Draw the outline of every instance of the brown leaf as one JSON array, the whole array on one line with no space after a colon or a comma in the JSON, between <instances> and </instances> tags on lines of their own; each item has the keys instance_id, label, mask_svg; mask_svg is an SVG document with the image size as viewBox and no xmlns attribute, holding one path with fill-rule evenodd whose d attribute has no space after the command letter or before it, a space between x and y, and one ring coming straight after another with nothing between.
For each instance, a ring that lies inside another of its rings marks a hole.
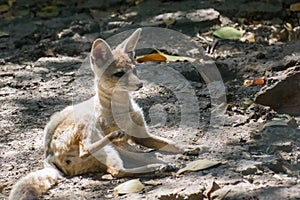
<instances>
[{"instance_id":1,"label":"brown leaf","mask_svg":"<svg viewBox=\"0 0 300 200\"><path fill-rule=\"evenodd\" d=\"M144 56L139 57L135 60L139 63L146 62L181 62L187 61L190 62L202 62L203 59L187 57L185 56L175 56L166 54L162 52L157 49L155 49L158 53L149 54Z\"/></svg>"},{"instance_id":2,"label":"brown leaf","mask_svg":"<svg viewBox=\"0 0 300 200\"><path fill-rule=\"evenodd\" d=\"M261 85L261 86L265 84L265 80L264 77L261 77L259 78L253 81L255 82L252 84L257 85Z\"/></svg>"},{"instance_id":3,"label":"brown leaf","mask_svg":"<svg viewBox=\"0 0 300 200\"><path fill-rule=\"evenodd\" d=\"M158 53L152 53L154 54L149 54L142 57L137 58L136 60L138 63L149 62L166 62L167 58L162 55Z\"/></svg>"},{"instance_id":4,"label":"brown leaf","mask_svg":"<svg viewBox=\"0 0 300 200\"><path fill-rule=\"evenodd\" d=\"M258 78L254 80L245 80L243 84L245 87L254 86L259 86L257 85L263 86L265 84L265 80L264 77L259 77L261 78Z\"/></svg>"}]
</instances>

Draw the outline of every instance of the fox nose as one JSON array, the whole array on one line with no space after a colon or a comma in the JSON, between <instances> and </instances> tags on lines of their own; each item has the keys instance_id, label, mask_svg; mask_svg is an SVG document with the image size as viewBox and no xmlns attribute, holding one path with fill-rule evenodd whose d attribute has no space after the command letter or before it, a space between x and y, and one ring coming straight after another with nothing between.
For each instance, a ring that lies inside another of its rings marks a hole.
<instances>
[{"instance_id":1,"label":"fox nose","mask_svg":"<svg viewBox=\"0 0 300 200\"><path fill-rule=\"evenodd\" d=\"M139 89L143 87L143 83L141 82L137 84L138 89Z\"/></svg>"}]
</instances>

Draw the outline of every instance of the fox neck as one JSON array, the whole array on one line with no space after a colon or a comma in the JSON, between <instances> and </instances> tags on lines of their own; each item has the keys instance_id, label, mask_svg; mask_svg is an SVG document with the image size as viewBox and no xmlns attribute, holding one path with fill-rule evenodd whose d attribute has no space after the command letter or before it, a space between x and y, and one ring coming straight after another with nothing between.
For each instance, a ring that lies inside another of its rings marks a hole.
<instances>
[{"instance_id":1,"label":"fox neck","mask_svg":"<svg viewBox=\"0 0 300 200\"><path fill-rule=\"evenodd\" d=\"M101 112L104 114L109 115L127 113L131 111L132 109L132 99L130 93L127 91L122 91L106 90L100 86L98 86L97 89L97 95L101 108Z\"/></svg>"}]
</instances>

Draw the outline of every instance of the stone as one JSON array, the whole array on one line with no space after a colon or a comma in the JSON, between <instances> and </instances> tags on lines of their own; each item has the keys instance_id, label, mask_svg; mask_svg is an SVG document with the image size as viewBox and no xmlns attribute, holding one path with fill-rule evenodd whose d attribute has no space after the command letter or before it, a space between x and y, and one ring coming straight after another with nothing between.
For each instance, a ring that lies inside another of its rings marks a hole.
<instances>
[{"instance_id":1,"label":"stone","mask_svg":"<svg viewBox=\"0 0 300 200\"><path fill-rule=\"evenodd\" d=\"M300 115L300 100L299 102L300 96L300 65L297 66L288 68L288 69L282 72L279 72L278 76L269 78L266 83L271 82L271 85L268 85L262 88L260 92L256 95L255 102L256 103L270 107L279 113L283 113L293 115Z\"/></svg>"}]
</instances>

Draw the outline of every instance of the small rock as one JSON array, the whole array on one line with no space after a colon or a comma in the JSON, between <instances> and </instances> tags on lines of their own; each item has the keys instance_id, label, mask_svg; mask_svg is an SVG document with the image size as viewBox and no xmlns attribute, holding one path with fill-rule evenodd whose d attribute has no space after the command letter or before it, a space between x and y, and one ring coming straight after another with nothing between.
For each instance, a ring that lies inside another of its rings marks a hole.
<instances>
[{"instance_id":1,"label":"small rock","mask_svg":"<svg viewBox=\"0 0 300 200\"><path fill-rule=\"evenodd\" d=\"M166 191L162 191L164 192L159 195L158 194L158 199L163 200L200 200L204 199L204 188L201 186L197 184L191 184L193 185L188 185L185 187L178 187L172 190Z\"/></svg>"},{"instance_id":2,"label":"small rock","mask_svg":"<svg viewBox=\"0 0 300 200\"><path fill-rule=\"evenodd\" d=\"M186 17L187 18L194 22L210 21L218 19L220 14L219 12L211 8L209 9L200 9L193 12L187 14Z\"/></svg>"},{"instance_id":3,"label":"small rock","mask_svg":"<svg viewBox=\"0 0 300 200\"><path fill-rule=\"evenodd\" d=\"M25 66L26 71L27 70L30 70L32 67L29 65Z\"/></svg>"},{"instance_id":4,"label":"small rock","mask_svg":"<svg viewBox=\"0 0 300 200\"><path fill-rule=\"evenodd\" d=\"M276 79L279 81L268 86L263 87L257 95L254 102L263 105L268 106L280 113L284 113L292 115L300 115L300 84L299 86L300 80L300 65L293 67L289 68L283 72L280 72L277 77L272 77L272 79Z\"/></svg>"},{"instance_id":5,"label":"small rock","mask_svg":"<svg viewBox=\"0 0 300 200\"><path fill-rule=\"evenodd\" d=\"M195 193L187 194L177 193L162 195L158 198L161 200L200 200L204 199L204 196L202 192L197 192Z\"/></svg>"},{"instance_id":6,"label":"small rock","mask_svg":"<svg viewBox=\"0 0 300 200\"><path fill-rule=\"evenodd\" d=\"M101 179L106 180L113 180L113 178L111 174L106 174L102 176Z\"/></svg>"},{"instance_id":7,"label":"small rock","mask_svg":"<svg viewBox=\"0 0 300 200\"><path fill-rule=\"evenodd\" d=\"M7 187L8 185L8 183L6 181L5 183L1 183L0 186L0 193L2 193L3 189Z\"/></svg>"},{"instance_id":8,"label":"small rock","mask_svg":"<svg viewBox=\"0 0 300 200\"><path fill-rule=\"evenodd\" d=\"M49 73L49 69L42 67L34 67L33 70L33 72L40 74L48 74Z\"/></svg>"},{"instance_id":9,"label":"small rock","mask_svg":"<svg viewBox=\"0 0 300 200\"><path fill-rule=\"evenodd\" d=\"M256 162L248 160L242 160L237 167L236 171L239 172L240 172L244 175L247 175L254 174L258 171L257 166L257 165L261 165L261 163L260 162Z\"/></svg>"},{"instance_id":10,"label":"small rock","mask_svg":"<svg viewBox=\"0 0 300 200\"><path fill-rule=\"evenodd\" d=\"M264 59L266 56L264 53L260 52L255 56L257 59Z\"/></svg>"},{"instance_id":11,"label":"small rock","mask_svg":"<svg viewBox=\"0 0 300 200\"><path fill-rule=\"evenodd\" d=\"M0 65L4 65L6 63L5 60L6 59L0 59Z\"/></svg>"}]
</instances>

